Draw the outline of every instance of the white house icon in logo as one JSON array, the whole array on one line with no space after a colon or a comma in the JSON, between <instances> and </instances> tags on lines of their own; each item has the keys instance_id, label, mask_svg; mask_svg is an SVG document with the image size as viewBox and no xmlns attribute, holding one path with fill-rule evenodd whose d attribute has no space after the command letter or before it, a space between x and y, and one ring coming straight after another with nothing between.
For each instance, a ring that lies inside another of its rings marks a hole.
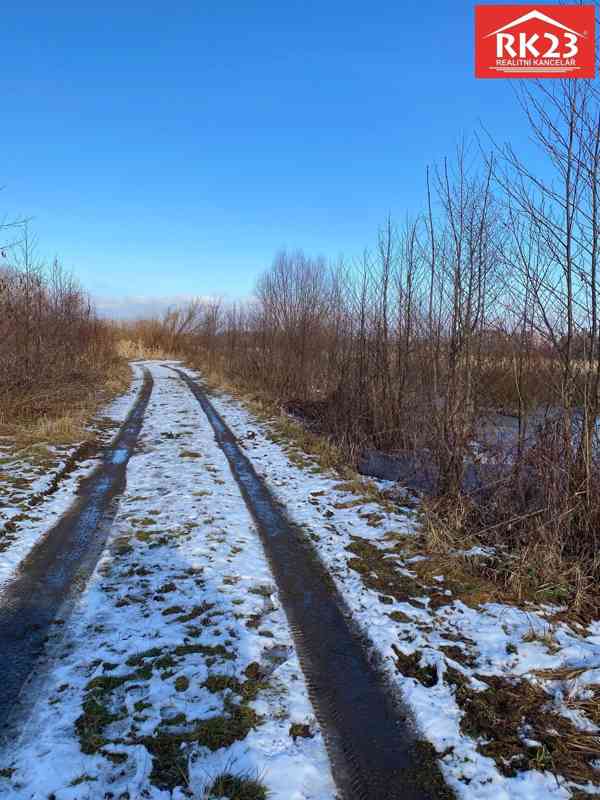
<instances>
[{"instance_id":1,"label":"white house icon in logo","mask_svg":"<svg viewBox=\"0 0 600 800\"><path fill-rule=\"evenodd\" d=\"M484 38L488 38L534 19L541 21L561 29L577 36L582 36L584 35L564 25L558 21L535 9L529 12L496 30L486 35Z\"/></svg>"},{"instance_id":2,"label":"white house icon in logo","mask_svg":"<svg viewBox=\"0 0 600 800\"><path fill-rule=\"evenodd\" d=\"M538 10L534 9L484 36L485 39L496 36L496 58L506 60L517 59L519 63L496 65L499 71L515 71L526 72L531 71L552 73L572 71L577 68L572 61L579 51L578 39L587 35L569 27ZM534 20L550 28L558 29L559 35L548 29L540 33L528 33L524 31L512 33L507 32Z\"/></svg>"}]
</instances>

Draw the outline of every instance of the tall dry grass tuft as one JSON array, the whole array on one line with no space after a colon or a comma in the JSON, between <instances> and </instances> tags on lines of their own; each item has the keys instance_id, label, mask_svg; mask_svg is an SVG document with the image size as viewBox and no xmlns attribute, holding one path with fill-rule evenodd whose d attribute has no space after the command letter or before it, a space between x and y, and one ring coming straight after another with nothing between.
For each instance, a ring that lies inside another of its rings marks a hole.
<instances>
[{"instance_id":1,"label":"tall dry grass tuft","mask_svg":"<svg viewBox=\"0 0 600 800\"><path fill-rule=\"evenodd\" d=\"M146 345L142 339L134 340L126 338L119 338L116 344L116 351L119 356L129 361L134 360L171 360L175 358L174 354L167 352L159 345Z\"/></svg>"}]
</instances>

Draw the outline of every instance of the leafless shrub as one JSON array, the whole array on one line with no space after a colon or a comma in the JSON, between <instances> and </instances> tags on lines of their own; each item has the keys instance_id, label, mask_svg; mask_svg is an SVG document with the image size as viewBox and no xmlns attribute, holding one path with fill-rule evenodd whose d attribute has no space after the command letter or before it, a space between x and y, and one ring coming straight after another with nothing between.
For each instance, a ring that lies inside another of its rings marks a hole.
<instances>
[{"instance_id":1,"label":"leafless shrub","mask_svg":"<svg viewBox=\"0 0 600 800\"><path fill-rule=\"evenodd\" d=\"M56 262L48 269L33 257L31 244L25 230L21 239L6 255L7 264L0 272L0 423L7 424L28 422L54 417L64 417L96 387L109 379L111 369L118 364L114 339L108 325L97 319L91 302L76 282Z\"/></svg>"}]
</instances>

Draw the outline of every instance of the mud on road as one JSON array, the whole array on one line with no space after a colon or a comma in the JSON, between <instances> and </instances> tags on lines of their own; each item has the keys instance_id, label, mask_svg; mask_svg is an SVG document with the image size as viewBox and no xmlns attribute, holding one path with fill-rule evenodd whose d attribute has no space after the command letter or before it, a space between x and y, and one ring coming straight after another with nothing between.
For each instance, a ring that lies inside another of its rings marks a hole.
<instances>
[{"instance_id":1,"label":"mud on road","mask_svg":"<svg viewBox=\"0 0 600 800\"><path fill-rule=\"evenodd\" d=\"M153 385L152 374L146 368L142 387L133 408L112 444L105 450L101 462L91 475L82 480L72 507L30 552L20 565L15 576L4 589L0 597L0 725L4 724L17 703L20 692L42 650L49 628L61 606L92 572L103 547L115 502L125 485L127 464L137 440Z\"/></svg>"},{"instance_id":2,"label":"mud on road","mask_svg":"<svg viewBox=\"0 0 600 800\"><path fill-rule=\"evenodd\" d=\"M249 727L230 741L252 739L255 727L263 732L253 751L269 752L264 736L279 737L283 715L290 716L289 735L316 737L295 749L280 741L272 743L282 764L293 763L298 777L319 765L323 778L312 781L315 793L298 793L290 777L289 796L357 800L431 800L449 797L431 750L419 744L409 721L372 659L326 569L314 551L307 533L290 519L255 470L200 385L183 370L157 364L146 369L143 388L126 422L96 471L82 482L72 507L29 554L0 598L0 723L6 720L41 653L51 624L69 597L82 592L100 557L105 582L98 578L96 592L102 589L118 643L107 641L102 625L87 635L91 623L80 623L80 634L65 635L66 651L81 650L73 671L93 678L76 690L83 698L63 718L56 712L62 726L71 713L78 735L69 746L97 759L98 754L112 761L110 746L113 739L120 759L93 774L89 766L74 782L130 787L128 773L152 791L188 786L194 769L193 743L219 751L220 741L205 740L206 725L239 725L240 713ZM247 664L250 652L267 661L276 657L281 674L296 682L292 700L276 699L257 660ZM221 717L189 719L209 686L216 687L224 705ZM121 538L133 515L145 527L137 532L115 560L103 550L108 539ZM142 444L146 465L123 498L128 511L116 509L127 482L128 462ZM307 717L304 680L323 737L309 725L293 721L293 706ZM174 493L184 493L180 505L166 499L168 490L147 491L155 472L162 482L170 475ZM58 703L76 689L58 678L49 684L50 703ZM29 742L20 766L0 769L0 776L24 775L36 746ZM122 714L128 691L138 697L131 727ZM92 659L95 651L121 655L126 666ZM339 795L335 795L322 763L324 742ZM146 748L153 770L140 778L140 745ZM221 558L221 573L213 576L215 548L226 548L230 554ZM252 586L269 571L278 589ZM248 703L252 675L252 694L260 699L261 715ZM262 610L244 615L257 598L248 592L261 596ZM150 402L153 386L152 371L158 379L159 395ZM30 797L26 784L17 782L23 793L10 796ZM269 616L273 631L257 628ZM305 679L298 676L292 641ZM160 711L154 729L147 715ZM38 751L51 759L51 744ZM150 732L142 736L137 728L145 722ZM109 733L112 721L125 732ZM52 736L62 744L63 735L58 729ZM278 602L286 613L278 623ZM100 702L97 718L88 710ZM243 555L244 542L255 555ZM230 698L242 692L240 706ZM279 768L279 787L287 770ZM37 715L47 725L47 711ZM178 535L168 536L175 522ZM215 627L210 618L224 617ZM168 596L173 606L160 606ZM215 467L218 452L224 464ZM171 699L162 707L172 685ZM56 671L68 676L68 667Z\"/></svg>"},{"instance_id":3,"label":"mud on road","mask_svg":"<svg viewBox=\"0 0 600 800\"><path fill-rule=\"evenodd\" d=\"M414 730L368 656L364 644L352 626L341 598L302 530L289 520L236 442L235 438L198 383L181 370L177 370L202 407L228 460L233 474L260 533L293 634L314 707L325 734L337 784L345 798L357 800L417 800L448 796L434 761L416 742Z\"/></svg>"}]
</instances>

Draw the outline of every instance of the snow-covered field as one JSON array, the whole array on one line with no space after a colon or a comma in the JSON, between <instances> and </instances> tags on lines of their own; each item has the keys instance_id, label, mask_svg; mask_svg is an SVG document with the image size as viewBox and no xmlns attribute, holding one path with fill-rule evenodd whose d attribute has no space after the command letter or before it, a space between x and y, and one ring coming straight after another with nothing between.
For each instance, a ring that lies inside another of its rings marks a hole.
<instances>
[{"instance_id":1,"label":"snow-covered field","mask_svg":"<svg viewBox=\"0 0 600 800\"><path fill-rule=\"evenodd\" d=\"M253 523L208 422L188 388L170 370L149 363L155 382L137 448L128 465L127 484L104 554L65 625L57 624L45 670L28 688L36 696L19 738L0 757L0 795L21 800L44 799L230 797L236 780L258 781L257 793L265 786L273 800L332 800L336 795L321 734L315 719L284 614Z\"/></svg>"},{"instance_id":2,"label":"snow-covered field","mask_svg":"<svg viewBox=\"0 0 600 800\"><path fill-rule=\"evenodd\" d=\"M98 462L98 457L84 457L77 460L78 445L62 447L41 443L21 450L0 443L0 587L10 577L16 566L36 543L54 524L72 502L74 492L80 480L91 472ZM99 415L103 426L102 430L90 425L90 433L96 434L101 441L107 441L127 416L138 394L143 376L141 368L133 364L134 374L130 390L112 402ZM69 466L69 459L77 459L71 470Z\"/></svg>"},{"instance_id":3,"label":"snow-covered field","mask_svg":"<svg viewBox=\"0 0 600 800\"><path fill-rule=\"evenodd\" d=\"M492 602L465 587L455 586L450 575L432 574L418 546L419 517L409 508L391 508L374 500L366 488L363 498L336 476L321 472L310 458L289 458L289 448L273 441L269 424L261 423L238 402L226 396L210 398L245 449L249 458L293 519L305 527L361 629L379 656L392 682L414 716L420 733L437 749L444 777L458 796L472 800L523 800L572 797L577 792L600 795L600 621L586 625L562 621L559 608ZM390 483L373 482L383 492L393 488Z\"/></svg>"}]
</instances>

